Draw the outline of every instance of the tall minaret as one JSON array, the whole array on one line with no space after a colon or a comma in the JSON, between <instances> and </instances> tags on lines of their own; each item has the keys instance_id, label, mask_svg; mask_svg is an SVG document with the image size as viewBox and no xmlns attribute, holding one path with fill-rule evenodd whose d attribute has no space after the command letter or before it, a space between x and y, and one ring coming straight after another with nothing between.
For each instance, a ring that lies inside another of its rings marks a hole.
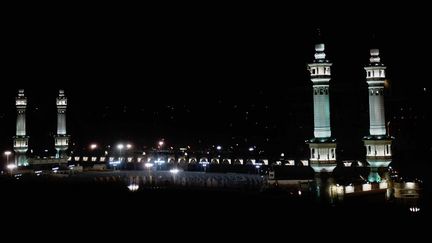
<instances>
[{"instance_id":1,"label":"tall minaret","mask_svg":"<svg viewBox=\"0 0 432 243\"><path fill-rule=\"evenodd\" d=\"M391 162L391 144L392 140L386 131L384 101L384 94L385 72L386 67L381 63L378 49L370 49L370 63L365 67L366 73L366 80L368 85L369 101L369 111L370 123L369 136L364 137L364 143L366 147L366 158L371 168L371 171L368 178L369 182L380 182L381 178L378 173L378 167L387 167Z\"/></svg>"},{"instance_id":2,"label":"tall minaret","mask_svg":"<svg viewBox=\"0 0 432 243\"><path fill-rule=\"evenodd\" d=\"M14 142L14 150L16 154L15 161L16 165L21 166L28 166L28 159L26 154L28 150L28 144L29 138L26 134L26 116L27 98L25 97L24 90L20 89L16 98L17 117L16 128L16 136L13 138Z\"/></svg>"},{"instance_id":3,"label":"tall minaret","mask_svg":"<svg viewBox=\"0 0 432 243\"><path fill-rule=\"evenodd\" d=\"M309 144L311 157L310 158L310 163L315 172L332 172L336 166L336 146L335 139L331 138L330 117L329 88L329 82L331 78L331 63L326 59L325 48L325 44L317 44L315 47L315 58L313 63L308 64L308 68L311 74L311 80L313 84L314 116L314 137L306 142Z\"/></svg>"},{"instance_id":4,"label":"tall minaret","mask_svg":"<svg viewBox=\"0 0 432 243\"><path fill-rule=\"evenodd\" d=\"M67 98L65 95L63 90L59 90L59 94L56 100L57 108L57 134L55 137L55 147L57 151L56 157L61 158L65 156L68 148L69 142L69 136L67 135L66 128L66 114L67 102Z\"/></svg>"}]
</instances>

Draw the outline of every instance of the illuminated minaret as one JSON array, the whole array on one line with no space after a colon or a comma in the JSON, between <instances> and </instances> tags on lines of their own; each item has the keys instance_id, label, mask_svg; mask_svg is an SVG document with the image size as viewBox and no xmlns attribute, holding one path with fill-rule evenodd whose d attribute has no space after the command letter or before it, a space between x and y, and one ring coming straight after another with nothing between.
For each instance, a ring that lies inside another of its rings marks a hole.
<instances>
[{"instance_id":1,"label":"illuminated minaret","mask_svg":"<svg viewBox=\"0 0 432 243\"><path fill-rule=\"evenodd\" d=\"M331 138L330 117L329 88L329 82L331 78L331 63L326 59L325 48L325 44L317 44L315 47L315 58L313 62L307 65L310 72L313 85L314 120L314 138L307 140L310 148L310 163L315 172L332 172L336 166L336 146L335 139Z\"/></svg>"},{"instance_id":2,"label":"illuminated minaret","mask_svg":"<svg viewBox=\"0 0 432 243\"><path fill-rule=\"evenodd\" d=\"M385 117L384 100L385 66L380 60L378 49L370 49L370 63L365 67L366 73L366 80L368 85L369 103L369 111L370 123L369 136L364 137L364 143L366 147L366 159L370 166L371 170L368 179L371 182L380 182L381 178L378 173L378 167L387 167L391 162L391 144L392 140L386 131Z\"/></svg>"},{"instance_id":3,"label":"illuminated minaret","mask_svg":"<svg viewBox=\"0 0 432 243\"><path fill-rule=\"evenodd\" d=\"M26 134L26 116L27 98L25 97L24 90L22 89L18 91L18 95L16 98L17 117L16 128L16 135L14 138L14 150L16 154L15 161L16 165L21 166L28 166L28 159L26 154L28 150L28 144L29 138Z\"/></svg>"},{"instance_id":4,"label":"illuminated minaret","mask_svg":"<svg viewBox=\"0 0 432 243\"><path fill-rule=\"evenodd\" d=\"M65 156L68 148L69 140L69 136L67 135L66 128L66 114L67 102L67 98L64 94L64 90L60 90L58 96L56 100L57 108L57 134L55 137L55 147L57 151L56 157L61 158Z\"/></svg>"}]
</instances>

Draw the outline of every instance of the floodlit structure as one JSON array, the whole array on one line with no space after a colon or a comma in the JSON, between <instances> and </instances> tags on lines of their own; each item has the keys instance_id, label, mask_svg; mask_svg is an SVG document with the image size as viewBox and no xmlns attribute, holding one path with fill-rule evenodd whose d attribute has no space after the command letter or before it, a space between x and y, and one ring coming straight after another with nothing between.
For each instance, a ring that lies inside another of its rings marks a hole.
<instances>
[{"instance_id":1,"label":"floodlit structure","mask_svg":"<svg viewBox=\"0 0 432 243\"><path fill-rule=\"evenodd\" d=\"M28 166L28 160L27 155L29 138L26 134L26 117L27 99L24 93L24 89L20 89L16 98L17 117L16 126L16 135L13 139L14 145L14 150L16 154L15 159L15 164L18 166Z\"/></svg>"},{"instance_id":2,"label":"floodlit structure","mask_svg":"<svg viewBox=\"0 0 432 243\"><path fill-rule=\"evenodd\" d=\"M325 48L325 44L317 44L315 47L315 58L313 62L307 65L310 72L311 78L313 85L314 123L314 138L307 141L310 149L310 165L315 172L332 172L336 166L336 144L335 139L331 137L330 116L329 89L329 82L331 78L331 63L326 59Z\"/></svg>"},{"instance_id":3,"label":"floodlit structure","mask_svg":"<svg viewBox=\"0 0 432 243\"><path fill-rule=\"evenodd\" d=\"M66 152L68 148L69 144L69 136L67 135L66 126L66 114L67 102L67 98L65 95L63 90L59 90L59 94L56 100L57 110L57 134L55 137L55 147L57 152L56 157L57 158L62 158L66 156Z\"/></svg>"},{"instance_id":4,"label":"floodlit structure","mask_svg":"<svg viewBox=\"0 0 432 243\"><path fill-rule=\"evenodd\" d=\"M392 138L387 133L385 120L384 97L385 69L387 68L381 62L378 49L370 49L370 63L365 67L366 73L366 80L368 85L369 105L369 110L370 124L369 135L363 139L366 150L366 159L370 166L371 170L368 179L371 182L381 182L381 178L378 172L378 167L388 167L392 160L392 155L391 148Z\"/></svg>"}]
</instances>

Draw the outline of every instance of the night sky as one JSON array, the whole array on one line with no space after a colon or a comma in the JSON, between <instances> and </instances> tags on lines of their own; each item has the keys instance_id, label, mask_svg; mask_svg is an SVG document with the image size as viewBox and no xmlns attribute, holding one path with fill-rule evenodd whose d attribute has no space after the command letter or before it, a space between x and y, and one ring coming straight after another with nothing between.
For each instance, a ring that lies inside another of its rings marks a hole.
<instances>
[{"instance_id":1,"label":"night sky","mask_svg":"<svg viewBox=\"0 0 432 243\"><path fill-rule=\"evenodd\" d=\"M55 99L59 88L64 88L69 99L68 116L68 131L77 147L86 147L92 142L108 145L123 141L133 142L139 148L155 146L157 140L164 138L169 146L179 147L188 145L198 149L218 144L244 151L253 145L269 154L283 153L294 158L308 158L308 151L304 141L313 135L312 85L306 68L307 63L313 60L314 45L317 41L316 30L319 26L326 48L327 57L333 62L330 91L333 135L338 139L339 158L362 158L364 154L361 138L368 133L368 103L364 67L368 62L370 47L380 47L382 60L388 67L387 76L391 84L386 97L387 119L391 121L391 135L400 139L395 146L407 154L413 149L430 154L431 144L426 138L432 134L426 127L431 122L430 107L432 92L428 63L430 43L422 12L408 21L398 13L386 11L377 22L370 18L380 14L362 15L352 25L343 15L333 23L325 23L306 14L305 19L292 17L293 10L271 12L247 11L191 11L179 12L171 8L153 12L149 9L142 13L112 12L67 13L60 11L51 15L41 14L31 18L16 17L5 22L2 56L2 84L0 100L0 149L11 149L16 117L14 99L18 88L24 88L29 102L27 122L30 145L34 150L53 149L53 136L56 130L56 114Z\"/></svg>"}]
</instances>

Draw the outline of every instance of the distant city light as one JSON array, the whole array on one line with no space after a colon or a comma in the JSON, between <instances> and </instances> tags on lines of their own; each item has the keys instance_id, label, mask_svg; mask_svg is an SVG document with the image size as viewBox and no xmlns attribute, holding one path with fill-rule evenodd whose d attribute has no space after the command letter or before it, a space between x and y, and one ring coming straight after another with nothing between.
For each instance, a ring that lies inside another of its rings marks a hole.
<instances>
[{"instance_id":1,"label":"distant city light","mask_svg":"<svg viewBox=\"0 0 432 243\"><path fill-rule=\"evenodd\" d=\"M165 162L165 161L159 158L154 162L159 165L166 163Z\"/></svg>"},{"instance_id":2,"label":"distant city light","mask_svg":"<svg viewBox=\"0 0 432 243\"><path fill-rule=\"evenodd\" d=\"M117 147L117 149L121 150L124 149L124 145L122 144L118 144Z\"/></svg>"},{"instance_id":3,"label":"distant city light","mask_svg":"<svg viewBox=\"0 0 432 243\"><path fill-rule=\"evenodd\" d=\"M17 168L17 165L13 164L8 164L7 167L7 169L11 170L11 171Z\"/></svg>"},{"instance_id":4,"label":"distant city light","mask_svg":"<svg viewBox=\"0 0 432 243\"><path fill-rule=\"evenodd\" d=\"M162 140L161 139L158 143L158 144L161 148L164 144L164 141Z\"/></svg>"},{"instance_id":5,"label":"distant city light","mask_svg":"<svg viewBox=\"0 0 432 243\"><path fill-rule=\"evenodd\" d=\"M131 144L127 144L126 147L127 149L131 149L132 147L132 145Z\"/></svg>"},{"instance_id":6,"label":"distant city light","mask_svg":"<svg viewBox=\"0 0 432 243\"><path fill-rule=\"evenodd\" d=\"M93 150L97 148L98 147L97 144L91 144L90 147L91 150Z\"/></svg>"},{"instance_id":7,"label":"distant city light","mask_svg":"<svg viewBox=\"0 0 432 243\"><path fill-rule=\"evenodd\" d=\"M12 152L10 151L6 151L5 150L4 155L8 156L12 154Z\"/></svg>"},{"instance_id":8,"label":"distant city light","mask_svg":"<svg viewBox=\"0 0 432 243\"><path fill-rule=\"evenodd\" d=\"M222 148L219 144L216 148L217 150L221 150Z\"/></svg>"},{"instance_id":9,"label":"distant city light","mask_svg":"<svg viewBox=\"0 0 432 243\"><path fill-rule=\"evenodd\" d=\"M143 165L147 168L149 168L153 167L153 165L155 164L151 163L148 162Z\"/></svg>"},{"instance_id":10,"label":"distant city light","mask_svg":"<svg viewBox=\"0 0 432 243\"><path fill-rule=\"evenodd\" d=\"M135 184L130 184L128 187L129 191L134 192L138 190L139 189L139 185Z\"/></svg>"},{"instance_id":11,"label":"distant city light","mask_svg":"<svg viewBox=\"0 0 432 243\"><path fill-rule=\"evenodd\" d=\"M284 157L285 156L284 153L281 153L281 157Z\"/></svg>"},{"instance_id":12,"label":"distant city light","mask_svg":"<svg viewBox=\"0 0 432 243\"><path fill-rule=\"evenodd\" d=\"M412 212L416 213L420 211L420 208L418 207L411 207L409 208L410 212Z\"/></svg>"},{"instance_id":13,"label":"distant city light","mask_svg":"<svg viewBox=\"0 0 432 243\"><path fill-rule=\"evenodd\" d=\"M111 165L116 166L122 163L121 162L120 160L117 161L112 161L108 163Z\"/></svg>"},{"instance_id":14,"label":"distant city light","mask_svg":"<svg viewBox=\"0 0 432 243\"><path fill-rule=\"evenodd\" d=\"M254 152L254 147L249 147L249 149L248 150L252 152L253 150Z\"/></svg>"},{"instance_id":15,"label":"distant city light","mask_svg":"<svg viewBox=\"0 0 432 243\"><path fill-rule=\"evenodd\" d=\"M180 170L176 168L173 169L172 170L171 168L170 173L175 174L177 174Z\"/></svg>"}]
</instances>

